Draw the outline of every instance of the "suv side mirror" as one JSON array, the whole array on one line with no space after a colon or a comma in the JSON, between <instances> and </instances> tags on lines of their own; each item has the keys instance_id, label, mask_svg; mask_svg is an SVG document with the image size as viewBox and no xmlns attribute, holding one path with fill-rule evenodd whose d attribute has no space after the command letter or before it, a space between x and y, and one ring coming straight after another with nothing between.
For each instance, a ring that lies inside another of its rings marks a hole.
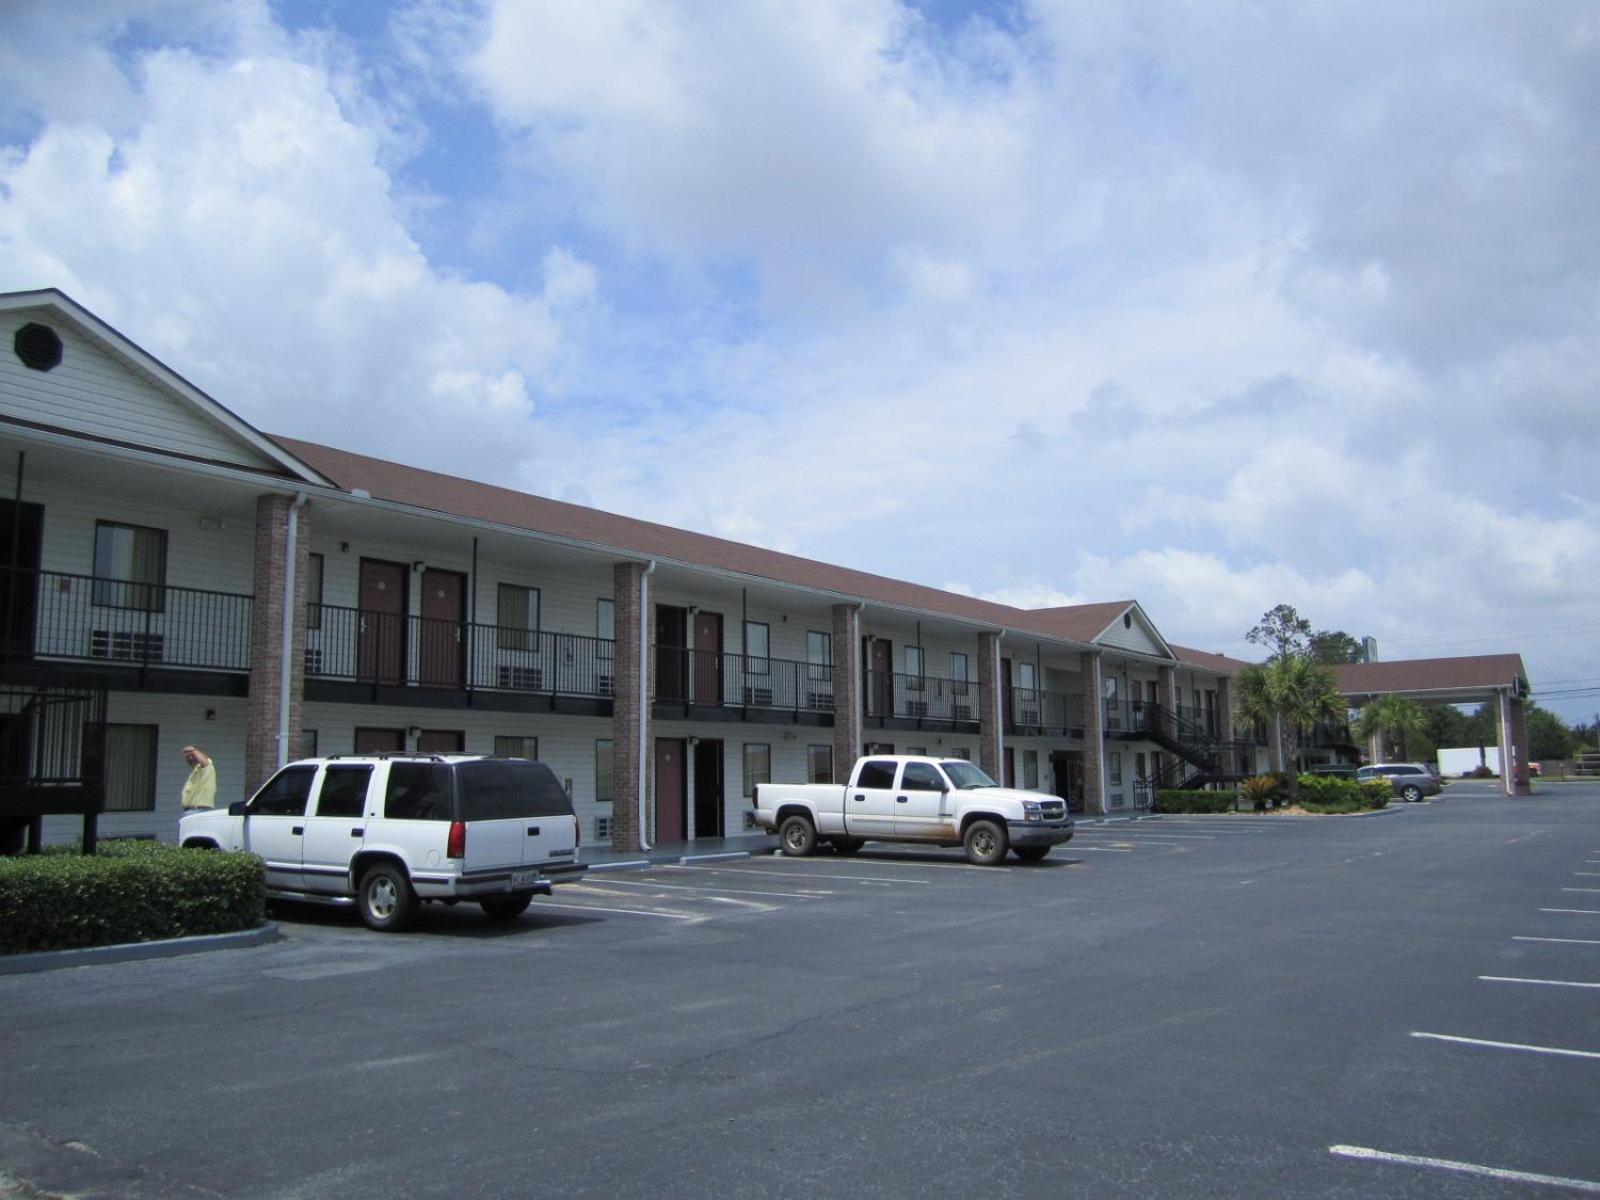
<instances>
[{"instance_id":1,"label":"suv side mirror","mask_svg":"<svg viewBox=\"0 0 1600 1200\"><path fill-rule=\"evenodd\" d=\"M228 808L229 815L237 816L245 816L249 815L248 801L240 800L231 803Z\"/></svg>"}]
</instances>

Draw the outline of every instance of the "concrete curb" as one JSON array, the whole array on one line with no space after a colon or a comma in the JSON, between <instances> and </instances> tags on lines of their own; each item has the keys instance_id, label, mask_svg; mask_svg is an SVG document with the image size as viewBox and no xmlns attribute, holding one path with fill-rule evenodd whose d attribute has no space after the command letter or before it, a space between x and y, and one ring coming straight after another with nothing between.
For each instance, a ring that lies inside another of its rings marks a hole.
<instances>
[{"instance_id":1,"label":"concrete curb","mask_svg":"<svg viewBox=\"0 0 1600 1200\"><path fill-rule=\"evenodd\" d=\"M622 860L588 863L585 874L591 875L597 872L646 869L653 866L678 865L724 861L743 860L772 853L776 846L768 849L751 851L725 851L701 854L687 854L676 852L664 855Z\"/></svg>"},{"instance_id":2,"label":"concrete curb","mask_svg":"<svg viewBox=\"0 0 1600 1200\"><path fill-rule=\"evenodd\" d=\"M217 950L235 949L267 944L280 940L281 934L276 923L266 922L257 928L233 933L195 936L168 940L0 956L0 976L31 973L74 967L183 956Z\"/></svg>"}]
</instances>

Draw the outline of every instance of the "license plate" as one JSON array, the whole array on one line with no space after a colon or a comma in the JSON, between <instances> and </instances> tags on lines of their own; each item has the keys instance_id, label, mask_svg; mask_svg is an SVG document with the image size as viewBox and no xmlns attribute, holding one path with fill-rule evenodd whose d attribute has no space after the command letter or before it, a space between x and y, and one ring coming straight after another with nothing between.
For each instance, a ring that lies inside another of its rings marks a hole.
<instances>
[{"instance_id":1,"label":"license plate","mask_svg":"<svg viewBox=\"0 0 1600 1200\"><path fill-rule=\"evenodd\" d=\"M514 872L511 877L511 886L515 888L530 887L539 882L540 874L537 870Z\"/></svg>"}]
</instances>

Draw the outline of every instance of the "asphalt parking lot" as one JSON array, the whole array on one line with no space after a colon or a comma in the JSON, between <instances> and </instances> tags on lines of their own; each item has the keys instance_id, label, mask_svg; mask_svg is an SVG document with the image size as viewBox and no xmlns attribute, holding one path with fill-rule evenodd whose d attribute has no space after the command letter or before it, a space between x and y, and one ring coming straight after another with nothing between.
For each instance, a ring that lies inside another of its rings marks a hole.
<instances>
[{"instance_id":1,"label":"asphalt parking lot","mask_svg":"<svg viewBox=\"0 0 1600 1200\"><path fill-rule=\"evenodd\" d=\"M1483 785L1452 784L1445 799L1367 818L1174 817L1089 826L1040 865L973 869L955 852L871 848L854 858L752 859L592 875L502 927L465 908L432 910L416 935L372 935L346 913L282 911L283 942L255 949L0 978L0 1196L517 1197L546 1192L616 1196L938 1196L1495 1197L1600 1193L1600 787L1550 786L1529 800L1501 800Z\"/></svg>"}]
</instances>

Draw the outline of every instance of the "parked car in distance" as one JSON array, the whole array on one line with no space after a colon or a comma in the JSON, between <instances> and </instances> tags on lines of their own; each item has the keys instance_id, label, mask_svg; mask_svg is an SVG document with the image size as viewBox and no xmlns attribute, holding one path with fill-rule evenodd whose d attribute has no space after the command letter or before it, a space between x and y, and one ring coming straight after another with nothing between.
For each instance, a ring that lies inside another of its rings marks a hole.
<instances>
[{"instance_id":1,"label":"parked car in distance","mask_svg":"<svg viewBox=\"0 0 1600 1200\"><path fill-rule=\"evenodd\" d=\"M1356 774L1358 782L1385 777L1390 781L1394 794L1409 802L1419 801L1425 797L1439 794L1443 790L1439 778L1422 763L1385 763L1360 767Z\"/></svg>"},{"instance_id":2,"label":"parked car in distance","mask_svg":"<svg viewBox=\"0 0 1600 1200\"><path fill-rule=\"evenodd\" d=\"M809 855L820 841L830 843L838 853L855 854L866 841L896 841L963 847L970 862L986 866L1001 863L1009 850L1025 862L1036 862L1073 837L1075 826L1062 798L1049 794L1001 787L980 768L964 759L872 754L857 760L847 785L760 783L754 788L755 822L764 829L777 832L784 855Z\"/></svg>"},{"instance_id":3,"label":"parked car in distance","mask_svg":"<svg viewBox=\"0 0 1600 1200\"><path fill-rule=\"evenodd\" d=\"M1538 777L1542 775L1542 764L1537 761L1530 761L1528 764L1529 772L1532 777Z\"/></svg>"},{"instance_id":4,"label":"parked car in distance","mask_svg":"<svg viewBox=\"0 0 1600 1200\"><path fill-rule=\"evenodd\" d=\"M578 824L564 787L546 765L523 759L413 753L324 757L293 762L280 769L253 797L221 809L191 813L179 821L180 845L253 852L264 860L268 896L357 907L364 922L373 929L396 932L414 923L421 902L475 901L491 918L512 919L526 910L535 894L550 895L552 883L581 873Z\"/></svg>"}]
</instances>

